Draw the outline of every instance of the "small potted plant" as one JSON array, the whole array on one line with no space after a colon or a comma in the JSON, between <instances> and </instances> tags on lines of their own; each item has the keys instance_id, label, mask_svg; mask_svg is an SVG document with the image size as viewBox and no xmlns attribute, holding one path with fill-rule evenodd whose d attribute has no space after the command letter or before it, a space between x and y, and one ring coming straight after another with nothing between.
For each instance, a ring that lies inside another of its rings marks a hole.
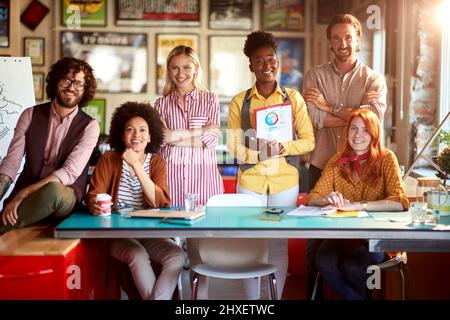
<instances>
[{"instance_id":1,"label":"small potted plant","mask_svg":"<svg viewBox=\"0 0 450 320\"><path fill-rule=\"evenodd\" d=\"M444 179L444 181L443 185L446 186L446 182L448 177L450 173L450 144L449 144L440 152L438 156L436 161L438 165L442 172L444 172L443 177L442 176L440 177Z\"/></svg>"}]
</instances>

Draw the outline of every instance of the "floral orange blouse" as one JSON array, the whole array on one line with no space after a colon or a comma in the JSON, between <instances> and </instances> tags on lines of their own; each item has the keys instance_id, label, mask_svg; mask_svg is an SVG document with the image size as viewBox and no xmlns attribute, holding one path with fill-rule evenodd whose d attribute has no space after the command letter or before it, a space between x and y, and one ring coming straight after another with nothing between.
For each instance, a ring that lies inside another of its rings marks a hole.
<instances>
[{"instance_id":1,"label":"floral orange blouse","mask_svg":"<svg viewBox=\"0 0 450 320\"><path fill-rule=\"evenodd\" d=\"M401 202L404 209L407 210L409 206L409 202L406 195L402 180L400 175L400 171L397 159L394 153L387 149L382 159L382 177L377 181L366 181L366 174L364 169L359 183L356 181L353 175L350 175L348 180L341 175L337 163L341 156L341 152L336 153L329 161L322 173L322 175L315 187L308 196L308 200L324 197L328 195L333 191L337 191L341 193L345 199L356 202L364 200L369 201L383 200L383 199ZM370 164L366 161L365 165Z\"/></svg>"}]
</instances>

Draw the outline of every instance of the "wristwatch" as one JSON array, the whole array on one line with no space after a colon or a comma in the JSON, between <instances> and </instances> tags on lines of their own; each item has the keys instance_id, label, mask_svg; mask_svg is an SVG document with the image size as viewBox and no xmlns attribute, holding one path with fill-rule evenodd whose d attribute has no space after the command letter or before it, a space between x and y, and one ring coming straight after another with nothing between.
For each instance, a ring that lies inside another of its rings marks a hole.
<instances>
[{"instance_id":1,"label":"wristwatch","mask_svg":"<svg viewBox=\"0 0 450 320\"><path fill-rule=\"evenodd\" d=\"M362 201L360 202L362 207L362 211L367 211L368 204L367 201Z\"/></svg>"},{"instance_id":2,"label":"wristwatch","mask_svg":"<svg viewBox=\"0 0 450 320\"><path fill-rule=\"evenodd\" d=\"M342 108L342 104L338 104L334 106L333 109L333 113L335 114L339 113L340 109Z\"/></svg>"}]
</instances>

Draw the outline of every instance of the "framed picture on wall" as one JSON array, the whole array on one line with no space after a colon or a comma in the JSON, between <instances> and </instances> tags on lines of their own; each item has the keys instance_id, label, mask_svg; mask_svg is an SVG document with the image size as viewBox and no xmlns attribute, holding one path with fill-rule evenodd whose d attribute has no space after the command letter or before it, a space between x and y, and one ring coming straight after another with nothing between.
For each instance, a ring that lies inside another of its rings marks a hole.
<instances>
[{"instance_id":1,"label":"framed picture on wall","mask_svg":"<svg viewBox=\"0 0 450 320\"><path fill-rule=\"evenodd\" d=\"M31 30L35 30L36 28L50 11L48 7L38 0L32 0L25 9L22 13L20 17L20 21Z\"/></svg>"},{"instance_id":2,"label":"framed picture on wall","mask_svg":"<svg viewBox=\"0 0 450 320\"><path fill-rule=\"evenodd\" d=\"M44 95L45 89L44 91L45 83L45 76L43 72L34 72L33 75L33 82L34 86L35 98L38 102L38 100L42 100L44 99Z\"/></svg>"},{"instance_id":3,"label":"framed picture on wall","mask_svg":"<svg viewBox=\"0 0 450 320\"><path fill-rule=\"evenodd\" d=\"M283 86L292 88L297 90L301 90L304 77L304 39L294 38L277 38L278 50L277 54L280 64L279 68L280 84Z\"/></svg>"},{"instance_id":4,"label":"framed picture on wall","mask_svg":"<svg viewBox=\"0 0 450 320\"><path fill-rule=\"evenodd\" d=\"M99 27L107 25L107 0L98 0L94 1L86 0L61 0L61 24L70 28L71 29L80 29L81 26L97 26Z\"/></svg>"},{"instance_id":5,"label":"framed picture on wall","mask_svg":"<svg viewBox=\"0 0 450 320\"><path fill-rule=\"evenodd\" d=\"M30 57L31 59L32 65L39 66L43 66L45 63L45 38L41 37L25 37L24 40L24 56Z\"/></svg>"},{"instance_id":6,"label":"framed picture on wall","mask_svg":"<svg viewBox=\"0 0 450 320\"><path fill-rule=\"evenodd\" d=\"M209 72L210 91L216 93L223 100L230 99L240 92L249 88L253 85L254 78L248 67L249 63L248 59L242 52L246 38L245 36L209 36Z\"/></svg>"},{"instance_id":7,"label":"framed picture on wall","mask_svg":"<svg viewBox=\"0 0 450 320\"><path fill-rule=\"evenodd\" d=\"M304 16L305 10L305 0L291 1L278 1L264 0L263 2L261 15L262 21L262 30L269 30L292 31L305 31L305 20Z\"/></svg>"},{"instance_id":8,"label":"framed picture on wall","mask_svg":"<svg viewBox=\"0 0 450 320\"><path fill-rule=\"evenodd\" d=\"M198 53L199 45L199 39L198 35L192 34L157 34L156 37L156 94L162 94L165 81L166 77L166 60L169 53L173 48L177 46L182 45L188 46L192 48Z\"/></svg>"},{"instance_id":9,"label":"framed picture on wall","mask_svg":"<svg viewBox=\"0 0 450 320\"><path fill-rule=\"evenodd\" d=\"M328 24L335 15L342 12L345 12L345 8L342 0L318 0L317 3L317 23L322 24Z\"/></svg>"},{"instance_id":10,"label":"framed picture on wall","mask_svg":"<svg viewBox=\"0 0 450 320\"><path fill-rule=\"evenodd\" d=\"M253 0L209 0L209 29L231 29L252 30Z\"/></svg>"},{"instance_id":11,"label":"framed picture on wall","mask_svg":"<svg viewBox=\"0 0 450 320\"><path fill-rule=\"evenodd\" d=\"M83 108L84 113L85 112L93 118L98 121L100 128L100 134L105 134L106 109L106 99L102 98L95 98L90 101L88 105Z\"/></svg>"},{"instance_id":12,"label":"framed picture on wall","mask_svg":"<svg viewBox=\"0 0 450 320\"><path fill-rule=\"evenodd\" d=\"M164 0L116 0L116 24L119 26L140 26L189 27L200 27L200 0L174 0L170 1Z\"/></svg>"},{"instance_id":13,"label":"framed picture on wall","mask_svg":"<svg viewBox=\"0 0 450 320\"><path fill-rule=\"evenodd\" d=\"M10 43L9 39L10 19L10 0L0 0L0 47L9 47L9 43Z\"/></svg>"},{"instance_id":14,"label":"framed picture on wall","mask_svg":"<svg viewBox=\"0 0 450 320\"><path fill-rule=\"evenodd\" d=\"M102 92L117 93L122 92L139 93L143 93L147 92L148 70L147 63L148 59L147 44L147 35L143 33L81 32L68 32L61 32L61 56L65 56L74 57L86 61L93 67L97 80L97 91Z\"/></svg>"}]
</instances>

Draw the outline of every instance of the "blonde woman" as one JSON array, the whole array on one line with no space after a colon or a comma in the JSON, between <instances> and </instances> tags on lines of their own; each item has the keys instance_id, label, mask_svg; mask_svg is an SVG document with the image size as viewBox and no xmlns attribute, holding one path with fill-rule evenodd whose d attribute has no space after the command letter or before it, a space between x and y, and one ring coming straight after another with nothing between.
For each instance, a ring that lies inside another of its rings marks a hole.
<instances>
[{"instance_id":1,"label":"blonde woman","mask_svg":"<svg viewBox=\"0 0 450 320\"><path fill-rule=\"evenodd\" d=\"M217 95L206 90L201 84L201 69L198 57L192 48L185 46L177 46L168 55L166 65L166 81L163 92L163 96L155 101L155 107L159 112L165 126L165 145L161 148L160 155L166 160L168 183L173 206L183 206L185 193L194 193L198 195L198 204L204 205L211 196L223 193L223 182L217 167L217 161L215 148L221 134L220 129L219 101ZM188 253L192 266L199 262L196 240L189 240L188 245ZM200 284L200 288L205 288L205 285Z\"/></svg>"}]
</instances>

